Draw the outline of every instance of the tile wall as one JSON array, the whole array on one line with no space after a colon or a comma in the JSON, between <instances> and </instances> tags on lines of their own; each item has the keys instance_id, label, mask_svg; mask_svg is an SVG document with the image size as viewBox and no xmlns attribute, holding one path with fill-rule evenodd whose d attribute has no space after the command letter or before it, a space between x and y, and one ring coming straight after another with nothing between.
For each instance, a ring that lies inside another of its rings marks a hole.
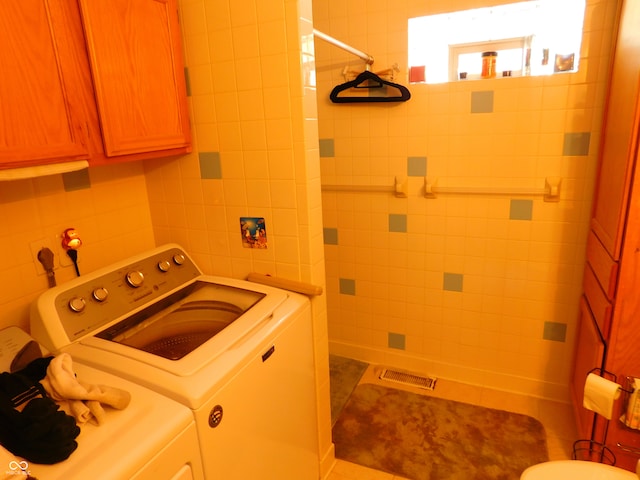
<instances>
[{"instance_id":1,"label":"tile wall","mask_svg":"<svg viewBox=\"0 0 640 480\"><path fill-rule=\"evenodd\" d=\"M236 2L229 0L179 0L189 82L194 151L186 157L146 163L147 185L155 242L178 241L188 250L206 273L241 278L255 272L324 286L325 281L316 96L314 78L314 57L310 0L263 0L256 2ZM333 463L330 424L327 323L325 296L312 298L316 363L318 374L318 405L320 424L320 450L323 472L327 472ZM246 231L241 230L241 218L263 218L266 234L258 242L246 241ZM246 248L250 245L259 246L267 248Z\"/></svg>"},{"instance_id":2,"label":"tile wall","mask_svg":"<svg viewBox=\"0 0 640 480\"><path fill-rule=\"evenodd\" d=\"M579 73L548 77L504 78L433 85L407 83L407 18L487 5L481 1L430 2L410 0L361 2L356 0L313 0L314 27L375 57L372 72L384 70L397 63L401 71L395 81L409 86L412 97L407 103L357 104L332 104L328 97L333 87L344 82L343 69L364 70L363 61L323 41L316 41L321 173L322 185L393 185L395 178L407 181L407 198L398 198L388 193L339 192L326 190L322 194L330 350L336 353L483 386L567 401L585 248L617 2L613 0L588 0ZM445 194L425 199L425 178L439 186L543 189L547 177L561 177L560 202L545 202L541 196Z\"/></svg>"},{"instance_id":3,"label":"tile wall","mask_svg":"<svg viewBox=\"0 0 640 480\"><path fill-rule=\"evenodd\" d=\"M4 227L0 232L0 247L5 253L0 272L0 328L17 325L28 331L30 303L49 287L43 267L36 260L37 253L44 245L54 253L55 275L58 283L70 280L76 276L73 265L61 247L61 235L66 228L75 228L84 244L77 253L80 273L93 270L154 247L154 241L143 166L139 163L100 167L59 175L51 175L38 178L0 182L0 215Z\"/></svg>"}]
</instances>

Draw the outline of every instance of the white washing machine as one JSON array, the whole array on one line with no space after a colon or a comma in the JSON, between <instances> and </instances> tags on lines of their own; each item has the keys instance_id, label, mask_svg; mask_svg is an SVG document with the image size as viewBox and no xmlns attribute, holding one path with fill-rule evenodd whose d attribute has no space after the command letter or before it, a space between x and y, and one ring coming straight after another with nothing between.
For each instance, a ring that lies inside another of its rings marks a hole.
<instances>
[{"instance_id":1,"label":"white washing machine","mask_svg":"<svg viewBox=\"0 0 640 480\"><path fill-rule=\"evenodd\" d=\"M195 419L206 480L317 480L319 476L318 437L312 329L309 299L304 296L250 282L204 275L180 246L170 244L122 261L49 290L34 303L31 318L31 334L53 352L66 352L79 361L141 384L190 408Z\"/></svg>"},{"instance_id":2,"label":"white washing machine","mask_svg":"<svg viewBox=\"0 0 640 480\"><path fill-rule=\"evenodd\" d=\"M15 456L5 449L0 447L0 478L24 478L28 474L41 480L63 480L89 478L96 480L199 480L204 478L198 447L197 431L190 410L183 405L139 385L94 368L74 362L74 372L87 383L113 387L128 391L132 396L128 406L121 410L105 408L105 421L99 425L89 422L82 425L80 433L76 439L78 446L65 461L49 465L36 464ZM8 371L13 358L32 338L18 327L8 327L0 331L0 371Z\"/></svg>"}]
</instances>

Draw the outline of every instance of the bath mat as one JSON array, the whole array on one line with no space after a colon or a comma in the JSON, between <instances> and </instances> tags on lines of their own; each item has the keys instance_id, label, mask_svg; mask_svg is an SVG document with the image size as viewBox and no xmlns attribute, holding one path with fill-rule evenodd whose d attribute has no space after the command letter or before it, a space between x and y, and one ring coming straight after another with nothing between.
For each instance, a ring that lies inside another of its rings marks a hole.
<instances>
[{"instance_id":1,"label":"bath mat","mask_svg":"<svg viewBox=\"0 0 640 480\"><path fill-rule=\"evenodd\" d=\"M544 426L533 417L408 392L371 384L361 384L353 392L333 428L333 437L336 457L341 459L413 480L518 480L526 467L549 460Z\"/></svg>"},{"instance_id":2,"label":"bath mat","mask_svg":"<svg viewBox=\"0 0 640 480\"><path fill-rule=\"evenodd\" d=\"M329 355L330 365L330 385L331 407L332 425L334 424L347 401L368 366L367 363L345 357L334 355Z\"/></svg>"}]
</instances>

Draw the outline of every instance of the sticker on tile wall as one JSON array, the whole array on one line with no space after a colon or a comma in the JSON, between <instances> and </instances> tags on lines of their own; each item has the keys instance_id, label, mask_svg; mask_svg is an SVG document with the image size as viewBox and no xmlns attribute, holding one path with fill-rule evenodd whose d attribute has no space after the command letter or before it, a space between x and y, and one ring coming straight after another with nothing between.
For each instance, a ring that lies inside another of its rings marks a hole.
<instances>
[{"instance_id":1,"label":"sticker on tile wall","mask_svg":"<svg viewBox=\"0 0 640 480\"><path fill-rule=\"evenodd\" d=\"M243 247L249 248L267 249L267 241L266 226L264 218L258 217L240 217L240 223Z\"/></svg>"}]
</instances>

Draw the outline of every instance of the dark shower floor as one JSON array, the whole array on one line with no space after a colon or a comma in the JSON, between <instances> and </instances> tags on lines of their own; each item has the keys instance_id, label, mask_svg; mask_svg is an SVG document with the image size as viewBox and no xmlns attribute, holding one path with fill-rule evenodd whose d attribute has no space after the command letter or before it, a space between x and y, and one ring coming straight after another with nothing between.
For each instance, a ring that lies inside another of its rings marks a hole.
<instances>
[{"instance_id":1,"label":"dark shower floor","mask_svg":"<svg viewBox=\"0 0 640 480\"><path fill-rule=\"evenodd\" d=\"M367 368L367 363L352 359L335 355L329 355L330 365L330 381L331 409L332 425L335 423L342 409Z\"/></svg>"}]
</instances>

